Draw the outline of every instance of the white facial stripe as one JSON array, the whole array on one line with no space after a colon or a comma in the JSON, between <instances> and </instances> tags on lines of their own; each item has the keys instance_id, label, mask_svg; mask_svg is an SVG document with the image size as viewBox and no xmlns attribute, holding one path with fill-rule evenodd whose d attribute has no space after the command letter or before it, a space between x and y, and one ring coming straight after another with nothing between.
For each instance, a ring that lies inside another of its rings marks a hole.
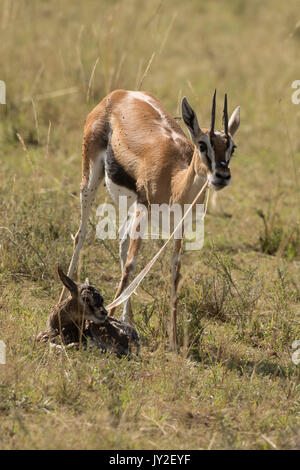
<instances>
[{"instance_id":1,"label":"white facial stripe","mask_svg":"<svg viewBox=\"0 0 300 470\"><path fill-rule=\"evenodd\" d=\"M234 143L232 139L230 139L229 146L227 150L226 151L225 158L226 162L229 162L232 154L232 150L234 146Z\"/></svg>"}]
</instances>

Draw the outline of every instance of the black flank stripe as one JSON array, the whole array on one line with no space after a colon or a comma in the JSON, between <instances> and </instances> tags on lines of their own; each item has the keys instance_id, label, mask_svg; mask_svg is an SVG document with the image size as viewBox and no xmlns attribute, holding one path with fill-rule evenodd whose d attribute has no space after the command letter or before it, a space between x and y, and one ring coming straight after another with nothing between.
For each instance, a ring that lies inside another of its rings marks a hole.
<instances>
[{"instance_id":1,"label":"black flank stripe","mask_svg":"<svg viewBox=\"0 0 300 470\"><path fill-rule=\"evenodd\" d=\"M105 170L109 178L116 184L125 187L130 190L134 191L136 194L136 183L135 179L130 176L124 169L116 159L111 145L110 140L107 147L107 153L105 165Z\"/></svg>"}]
</instances>

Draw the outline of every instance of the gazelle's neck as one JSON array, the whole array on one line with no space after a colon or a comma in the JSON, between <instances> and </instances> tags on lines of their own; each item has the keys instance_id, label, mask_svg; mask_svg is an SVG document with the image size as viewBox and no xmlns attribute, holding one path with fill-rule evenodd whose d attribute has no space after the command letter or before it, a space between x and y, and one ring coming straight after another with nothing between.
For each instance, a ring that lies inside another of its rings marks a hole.
<instances>
[{"instance_id":1,"label":"gazelle's neck","mask_svg":"<svg viewBox=\"0 0 300 470\"><path fill-rule=\"evenodd\" d=\"M56 306L52 312L48 320L48 326L54 329L59 330L64 327L68 325L73 323L71 313L74 308L74 302L70 296L69 296Z\"/></svg>"},{"instance_id":2,"label":"gazelle's neck","mask_svg":"<svg viewBox=\"0 0 300 470\"><path fill-rule=\"evenodd\" d=\"M205 183L207 179L207 169L200 159L198 150L194 146L194 151L192 159L189 167L178 172L173 179L172 184L172 203L187 204L192 203L197 194ZM201 196L198 202L201 203L204 201L205 195L205 190Z\"/></svg>"}]
</instances>

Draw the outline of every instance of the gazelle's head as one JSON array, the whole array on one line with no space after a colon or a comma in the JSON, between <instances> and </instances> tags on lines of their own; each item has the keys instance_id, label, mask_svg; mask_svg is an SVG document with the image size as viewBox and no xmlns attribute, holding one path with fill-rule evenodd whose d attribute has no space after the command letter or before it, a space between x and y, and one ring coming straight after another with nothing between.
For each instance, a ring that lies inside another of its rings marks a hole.
<instances>
[{"instance_id":1,"label":"gazelle's head","mask_svg":"<svg viewBox=\"0 0 300 470\"><path fill-rule=\"evenodd\" d=\"M206 167L208 176L209 186L216 190L219 190L230 184L231 178L231 174L229 166L231 158L236 147L233 137L240 125L240 107L236 108L228 120L227 99L227 95L225 94L223 117L224 123L224 131L219 131L215 130L216 95L216 90L213 97L211 124L210 129L202 129L200 128L196 114L184 96L182 102L182 116L184 121L187 126L192 139L199 152L200 159Z\"/></svg>"},{"instance_id":2,"label":"gazelle's head","mask_svg":"<svg viewBox=\"0 0 300 470\"><path fill-rule=\"evenodd\" d=\"M58 273L61 280L67 289L70 291L71 295L72 308L65 309L68 313L69 317L72 316L72 320L77 323L81 322L83 318L94 322L97 324L102 324L105 320L107 316L107 312L103 305L104 299L96 288L90 285L89 281L87 278L84 284L78 285L62 271L61 267L57 267Z\"/></svg>"}]
</instances>

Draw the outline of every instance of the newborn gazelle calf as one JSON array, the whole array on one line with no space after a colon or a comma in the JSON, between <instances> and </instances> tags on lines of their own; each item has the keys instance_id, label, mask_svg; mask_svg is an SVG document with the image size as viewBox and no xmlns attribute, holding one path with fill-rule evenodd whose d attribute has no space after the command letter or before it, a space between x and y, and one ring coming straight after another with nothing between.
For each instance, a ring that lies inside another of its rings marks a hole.
<instances>
[{"instance_id":1,"label":"newborn gazelle calf","mask_svg":"<svg viewBox=\"0 0 300 470\"><path fill-rule=\"evenodd\" d=\"M99 325L104 323L107 317L107 312L103 305L104 299L96 288L90 285L88 278L84 284L78 285L58 267L58 274L65 287L69 290L70 296L65 299L54 308L48 319L46 331L42 333L38 336L38 340L43 342L51 339L59 335L65 340L67 336L67 342L79 342L79 333L83 330L86 320L92 321L94 324Z\"/></svg>"},{"instance_id":2,"label":"newborn gazelle calf","mask_svg":"<svg viewBox=\"0 0 300 470\"><path fill-rule=\"evenodd\" d=\"M60 344L56 344L55 339L59 339L62 344L69 347L74 346L85 345L89 342L103 352L109 351L115 353L118 357L127 356L131 356L131 352L139 353L139 347L140 343L139 336L133 327L123 322L108 316L103 304L103 298L99 292L95 287L91 286L87 278L83 285L78 285L58 267L58 273L60 278L64 285L69 291L71 295L56 306L48 318L46 330L38 335L37 340L41 342L45 342L50 341L51 346L57 349L63 348Z\"/></svg>"}]
</instances>

